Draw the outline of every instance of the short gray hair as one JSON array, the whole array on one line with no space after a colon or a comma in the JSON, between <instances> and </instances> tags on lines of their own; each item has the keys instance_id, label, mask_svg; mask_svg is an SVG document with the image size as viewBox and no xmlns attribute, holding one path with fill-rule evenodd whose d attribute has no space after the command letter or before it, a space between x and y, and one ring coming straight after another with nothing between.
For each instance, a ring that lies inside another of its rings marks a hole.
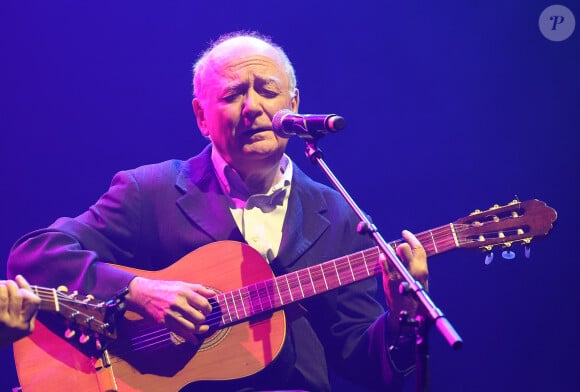
<instances>
[{"instance_id":1,"label":"short gray hair","mask_svg":"<svg viewBox=\"0 0 580 392\"><path fill-rule=\"evenodd\" d=\"M221 44L234 38L245 37L253 38L261 41L272 47L278 54L283 62L288 79L290 92L293 97L294 95L294 90L297 86L297 81L292 63L282 48L273 42L270 37L255 31L238 31L222 35L217 39L211 43L209 47L199 56L193 67L193 96L201 97L202 91L203 78L207 64L215 48Z\"/></svg>"}]
</instances>

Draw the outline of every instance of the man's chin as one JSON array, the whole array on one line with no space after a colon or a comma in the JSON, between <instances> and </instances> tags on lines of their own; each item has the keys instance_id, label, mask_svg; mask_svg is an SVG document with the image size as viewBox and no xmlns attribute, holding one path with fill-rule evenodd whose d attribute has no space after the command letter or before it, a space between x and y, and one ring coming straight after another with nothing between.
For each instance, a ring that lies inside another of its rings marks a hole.
<instances>
[{"instance_id":1,"label":"man's chin","mask_svg":"<svg viewBox=\"0 0 580 392\"><path fill-rule=\"evenodd\" d=\"M243 150L244 154L250 156L267 156L274 155L281 156L285 149L287 143L281 144L275 139L262 139L260 140L255 140L244 145Z\"/></svg>"}]
</instances>

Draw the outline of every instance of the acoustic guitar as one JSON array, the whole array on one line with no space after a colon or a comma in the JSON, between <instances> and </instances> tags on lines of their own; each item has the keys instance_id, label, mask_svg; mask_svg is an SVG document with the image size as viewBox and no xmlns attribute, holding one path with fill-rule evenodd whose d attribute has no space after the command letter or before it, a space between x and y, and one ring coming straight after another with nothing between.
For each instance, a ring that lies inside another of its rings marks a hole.
<instances>
[{"instance_id":1,"label":"acoustic guitar","mask_svg":"<svg viewBox=\"0 0 580 392\"><path fill-rule=\"evenodd\" d=\"M255 374L270 364L281 350L286 330L284 306L380 274L379 247L371 248L280 276L274 276L269 266L257 251L245 244L232 241L219 241L197 249L167 268L159 271L144 271L121 266L117 267L147 278L201 282L219 293L209 300L214 308L207 320L212 329L199 344L190 343L161 326L132 312L124 312L116 328L90 328L97 338L105 336L106 344L96 347L64 338L66 328L39 321L34 333L14 344L14 355L19 379L24 392L55 390L104 391L178 391L186 385L197 381L235 379ZM504 206L496 205L485 211L478 210L452 223L416 234L430 256L461 248L478 248L489 254L494 248L499 247L509 254L516 243L528 247L532 238L547 235L557 217L556 211L536 199L522 202L516 200ZM403 240L397 240L389 244L396 248ZM93 322L82 322L85 329Z\"/></svg>"}]
</instances>

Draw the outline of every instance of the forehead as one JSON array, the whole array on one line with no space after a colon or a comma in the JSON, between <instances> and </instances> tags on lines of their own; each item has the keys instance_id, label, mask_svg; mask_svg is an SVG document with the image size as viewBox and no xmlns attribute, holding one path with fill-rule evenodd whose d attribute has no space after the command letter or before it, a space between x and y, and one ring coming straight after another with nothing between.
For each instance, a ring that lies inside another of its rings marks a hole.
<instances>
[{"instance_id":1,"label":"forehead","mask_svg":"<svg viewBox=\"0 0 580 392\"><path fill-rule=\"evenodd\" d=\"M239 37L222 43L215 48L208 59L205 78L211 79L216 78L224 78L228 80L237 79L241 77L245 77L248 72L255 76L270 79L278 79L282 82L288 82L285 72L285 64L277 50L265 42L253 38L243 37Z\"/></svg>"}]
</instances>

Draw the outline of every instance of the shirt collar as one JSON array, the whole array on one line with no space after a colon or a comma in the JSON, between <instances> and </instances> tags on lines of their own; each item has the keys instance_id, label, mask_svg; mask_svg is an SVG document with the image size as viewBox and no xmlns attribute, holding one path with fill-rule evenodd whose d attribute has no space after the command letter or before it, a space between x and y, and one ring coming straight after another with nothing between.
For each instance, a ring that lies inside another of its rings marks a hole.
<instances>
[{"instance_id":1,"label":"shirt collar","mask_svg":"<svg viewBox=\"0 0 580 392\"><path fill-rule=\"evenodd\" d=\"M216 149L212 147L211 159L222 190L230 199L234 204L236 208L244 208L249 198L257 195L250 195L245 183L237 171L228 164L225 161ZM293 164L290 158L284 153L280 162L280 169L282 176L279 181L275 184L263 195L270 196L277 196L273 193L277 194L283 189L289 188L291 182L293 170ZM275 203L278 197L270 197L269 200Z\"/></svg>"}]
</instances>

